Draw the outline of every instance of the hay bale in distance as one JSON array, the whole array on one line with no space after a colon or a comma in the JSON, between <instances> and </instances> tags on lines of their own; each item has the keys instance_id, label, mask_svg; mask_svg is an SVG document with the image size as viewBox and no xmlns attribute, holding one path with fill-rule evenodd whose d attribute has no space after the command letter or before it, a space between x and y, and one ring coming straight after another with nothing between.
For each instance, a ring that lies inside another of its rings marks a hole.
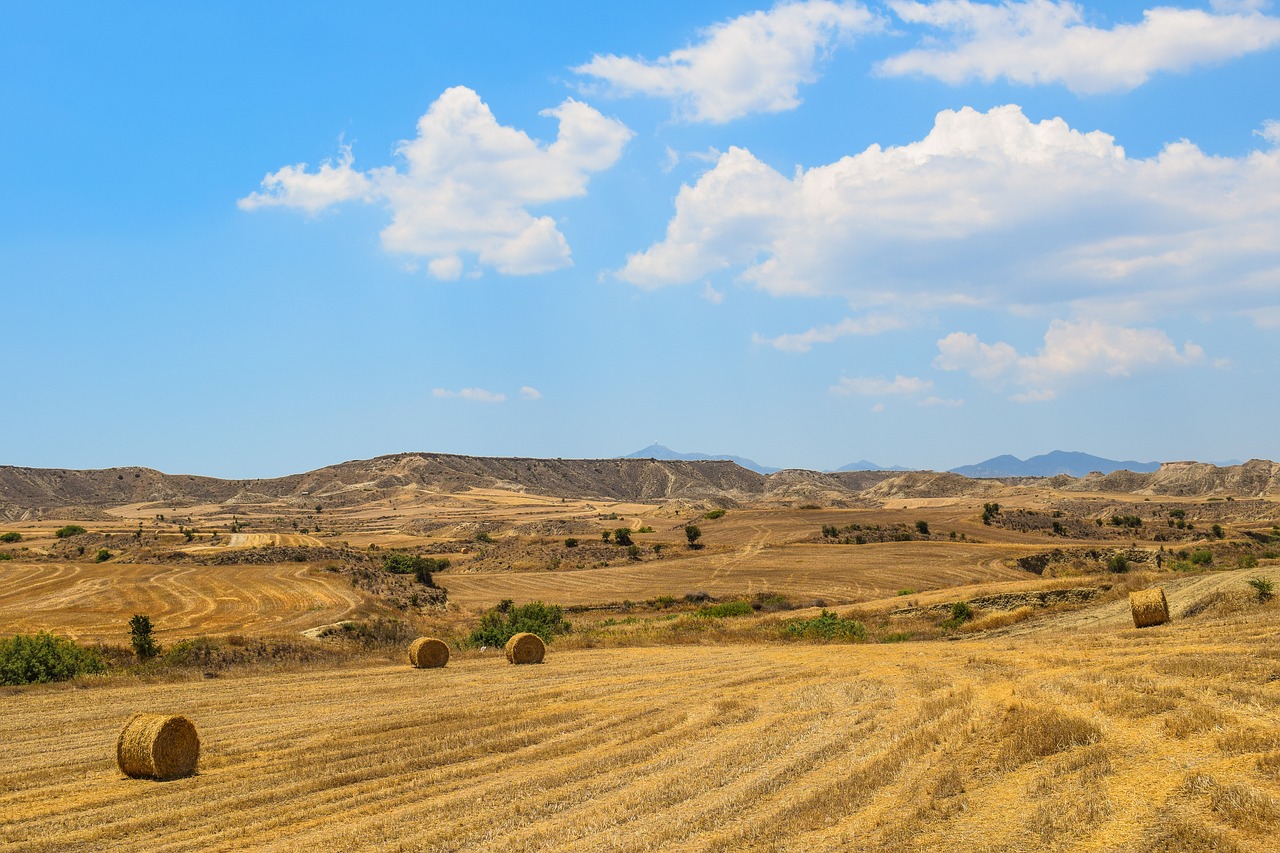
<instances>
[{"instance_id":1,"label":"hay bale in distance","mask_svg":"<svg viewBox=\"0 0 1280 853\"><path fill-rule=\"evenodd\" d=\"M1163 589L1158 586L1130 593L1130 601L1132 617L1136 628L1140 628L1168 623L1170 619L1167 602Z\"/></svg>"},{"instance_id":2,"label":"hay bale in distance","mask_svg":"<svg viewBox=\"0 0 1280 853\"><path fill-rule=\"evenodd\" d=\"M450 656L450 652L446 643L438 639L423 637L415 640L408 649L409 662L416 668L437 668L446 666Z\"/></svg>"},{"instance_id":3,"label":"hay bale in distance","mask_svg":"<svg viewBox=\"0 0 1280 853\"><path fill-rule=\"evenodd\" d=\"M120 770L132 778L150 778L164 781L192 775L196 769L199 753L199 738L194 725L183 716L148 713L136 713L126 723L120 733L117 744L117 759Z\"/></svg>"},{"instance_id":4,"label":"hay bale in distance","mask_svg":"<svg viewBox=\"0 0 1280 853\"><path fill-rule=\"evenodd\" d=\"M535 634L526 632L516 634L509 639L505 646L505 650L508 661L513 664L523 664L542 663L545 655L545 646L541 638Z\"/></svg>"}]
</instances>

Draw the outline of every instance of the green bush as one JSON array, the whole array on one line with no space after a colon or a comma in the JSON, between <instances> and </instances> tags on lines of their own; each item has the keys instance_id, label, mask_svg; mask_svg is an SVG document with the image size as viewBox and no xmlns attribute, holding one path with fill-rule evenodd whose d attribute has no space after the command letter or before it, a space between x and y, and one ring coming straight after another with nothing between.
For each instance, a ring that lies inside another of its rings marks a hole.
<instances>
[{"instance_id":1,"label":"green bush","mask_svg":"<svg viewBox=\"0 0 1280 853\"><path fill-rule=\"evenodd\" d=\"M1221 539L1225 537L1225 531L1221 525L1216 523L1211 526L1211 531L1214 537Z\"/></svg>"},{"instance_id":2,"label":"green bush","mask_svg":"<svg viewBox=\"0 0 1280 853\"><path fill-rule=\"evenodd\" d=\"M565 547L570 548L576 548L579 544L579 539L570 537L565 539L564 542Z\"/></svg>"},{"instance_id":3,"label":"green bush","mask_svg":"<svg viewBox=\"0 0 1280 853\"><path fill-rule=\"evenodd\" d=\"M434 558L408 554L403 552L394 552L385 556L383 562L383 570L395 574L413 574L420 583L430 587L435 587L432 576L432 572L441 571L449 567L449 562L447 558Z\"/></svg>"},{"instance_id":4,"label":"green bush","mask_svg":"<svg viewBox=\"0 0 1280 853\"><path fill-rule=\"evenodd\" d=\"M722 509L715 509L704 514L703 519L714 520L722 517L726 514L726 510Z\"/></svg>"},{"instance_id":5,"label":"green bush","mask_svg":"<svg viewBox=\"0 0 1280 853\"><path fill-rule=\"evenodd\" d=\"M1195 565L1204 566L1213 564L1213 555L1211 551L1206 549L1193 551L1190 555L1190 562Z\"/></svg>"},{"instance_id":6,"label":"green bush","mask_svg":"<svg viewBox=\"0 0 1280 853\"><path fill-rule=\"evenodd\" d=\"M921 535L929 535L930 533L928 522L924 520L917 520L915 523L916 530Z\"/></svg>"},{"instance_id":7,"label":"green bush","mask_svg":"<svg viewBox=\"0 0 1280 853\"><path fill-rule=\"evenodd\" d=\"M1273 597L1273 583L1268 579L1260 577L1248 579L1247 583L1255 590L1256 598L1260 603L1264 603Z\"/></svg>"},{"instance_id":8,"label":"green bush","mask_svg":"<svg viewBox=\"0 0 1280 853\"><path fill-rule=\"evenodd\" d=\"M830 641L864 642L868 633L862 622L841 617L837 613L823 609L818 617L788 621L783 628L783 635L790 638Z\"/></svg>"},{"instance_id":9,"label":"green bush","mask_svg":"<svg viewBox=\"0 0 1280 853\"><path fill-rule=\"evenodd\" d=\"M545 642L550 642L555 635L565 634L571 632L571 624L564 618L562 608L557 605L546 605L539 601L517 606L510 600L503 600L498 606L483 614L479 626L469 635L469 643L474 646L502 647L515 634L525 632L536 634Z\"/></svg>"},{"instance_id":10,"label":"green bush","mask_svg":"<svg viewBox=\"0 0 1280 853\"><path fill-rule=\"evenodd\" d=\"M47 632L41 632L34 635L17 635L9 639L0 639L0 685L17 685L68 680L84 673L102 673L105 669L105 663L98 652L81 647L70 640L59 638Z\"/></svg>"},{"instance_id":11,"label":"green bush","mask_svg":"<svg viewBox=\"0 0 1280 853\"><path fill-rule=\"evenodd\" d=\"M1258 557L1252 554L1245 554L1240 556L1238 562L1238 567L1242 569L1253 568L1258 567Z\"/></svg>"},{"instance_id":12,"label":"green bush","mask_svg":"<svg viewBox=\"0 0 1280 853\"><path fill-rule=\"evenodd\" d=\"M694 615L706 618L721 618L751 615L755 612L751 604L745 601L732 601L701 607Z\"/></svg>"},{"instance_id":13,"label":"green bush","mask_svg":"<svg viewBox=\"0 0 1280 853\"><path fill-rule=\"evenodd\" d=\"M13 559L13 554L9 552L0 552L0 561L5 561Z\"/></svg>"},{"instance_id":14,"label":"green bush","mask_svg":"<svg viewBox=\"0 0 1280 853\"><path fill-rule=\"evenodd\" d=\"M22 534L15 532L7 532L0 535L0 542L11 543L22 541Z\"/></svg>"},{"instance_id":15,"label":"green bush","mask_svg":"<svg viewBox=\"0 0 1280 853\"><path fill-rule=\"evenodd\" d=\"M701 537L702 533L698 526L690 524L685 526L684 530L690 548L695 547L697 540Z\"/></svg>"},{"instance_id":16,"label":"green bush","mask_svg":"<svg viewBox=\"0 0 1280 853\"><path fill-rule=\"evenodd\" d=\"M66 538L86 533L86 528L81 526L72 524L73 525L67 525L56 530L54 535L58 538Z\"/></svg>"},{"instance_id":17,"label":"green bush","mask_svg":"<svg viewBox=\"0 0 1280 853\"><path fill-rule=\"evenodd\" d=\"M613 533L615 544L622 546L629 546L633 544L630 534L631 530L628 528L617 528Z\"/></svg>"},{"instance_id":18,"label":"green bush","mask_svg":"<svg viewBox=\"0 0 1280 853\"><path fill-rule=\"evenodd\" d=\"M481 543L491 543L494 541L490 534L484 530L475 535L474 540Z\"/></svg>"},{"instance_id":19,"label":"green bush","mask_svg":"<svg viewBox=\"0 0 1280 853\"><path fill-rule=\"evenodd\" d=\"M95 557L95 562L101 563L111 559L112 555L110 551L105 548L100 548Z\"/></svg>"},{"instance_id":20,"label":"green bush","mask_svg":"<svg viewBox=\"0 0 1280 853\"><path fill-rule=\"evenodd\" d=\"M161 648L155 641L152 635L152 624L148 616L142 615L134 615L129 622L131 637L131 644L139 661L146 662L160 653Z\"/></svg>"},{"instance_id":21,"label":"green bush","mask_svg":"<svg viewBox=\"0 0 1280 853\"><path fill-rule=\"evenodd\" d=\"M941 623L941 627L948 630L953 630L958 628L973 617L972 607L966 602L955 602L951 608L951 617Z\"/></svg>"},{"instance_id":22,"label":"green bush","mask_svg":"<svg viewBox=\"0 0 1280 853\"><path fill-rule=\"evenodd\" d=\"M1128 571L1129 565L1127 558L1122 554L1117 553L1111 556L1107 563L1107 569L1114 573L1123 573Z\"/></svg>"}]
</instances>

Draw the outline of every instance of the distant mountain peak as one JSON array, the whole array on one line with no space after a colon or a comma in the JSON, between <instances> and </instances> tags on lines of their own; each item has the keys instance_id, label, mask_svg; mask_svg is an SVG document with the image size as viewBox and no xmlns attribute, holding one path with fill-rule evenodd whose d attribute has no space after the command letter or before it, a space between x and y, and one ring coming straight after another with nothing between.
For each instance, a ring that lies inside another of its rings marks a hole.
<instances>
[{"instance_id":1,"label":"distant mountain peak","mask_svg":"<svg viewBox=\"0 0 1280 853\"><path fill-rule=\"evenodd\" d=\"M856 462L850 463L834 470L838 472L875 471L906 471L913 470L902 466L884 466L864 459Z\"/></svg>"},{"instance_id":2,"label":"distant mountain peak","mask_svg":"<svg viewBox=\"0 0 1280 853\"><path fill-rule=\"evenodd\" d=\"M657 459L671 461L728 461L733 462L744 468L763 474L775 473L781 469L761 465L749 459L735 455L727 454L685 453L675 451L659 443L655 442L651 445L619 458Z\"/></svg>"},{"instance_id":3,"label":"distant mountain peak","mask_svg":"<svg viewBox=\"0 0 1280 853\"><path fill-rule=\"evenodd\" d=\"M1008 454L997 456L979 463L954 468L949 472L973 478L1024 477L1048 477L1063 474L1078 478L1095 471L1108 474L1118 470L1126 470L1138 473L1152 473L1160 468L1160 462L1118 461L1095 456L1083 452L1056 450L1024 460Z\"/></svg>"}]
</instances>

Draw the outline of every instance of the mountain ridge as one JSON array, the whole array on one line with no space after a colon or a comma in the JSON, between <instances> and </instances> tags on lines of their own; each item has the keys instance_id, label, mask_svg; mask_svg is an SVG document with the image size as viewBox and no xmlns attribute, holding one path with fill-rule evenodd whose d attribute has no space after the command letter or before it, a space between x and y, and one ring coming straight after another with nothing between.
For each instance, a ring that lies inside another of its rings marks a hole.
<instances>
[{"instance_id":1,"label":"mountain ridge","mask_svg":"<svg viewBox=\"0 0 1280 853\"><path fill-rule=\"evenodd\" d=\"M157 508L215 502L229 507L276 502L294 506L351 506L398 499L417 493L453 493L488 488L587 500L660 502L689 501L729 505L751 502L845 505L894 499L986 496L1007 488L1040 484L1063 491L1172 496L1232 495L1254 497L1280 497L1280 464L1256 459L1231 468L1190 461L1166 463L1153 473L1118 470L1075 477L971 479L952 472L913 471L817 472L790 468L765 476L732 462L641 459L542 459L518 457L476 457L434 453L399 453L366 460L354 460L284 477L253 480L228 480L192 475L171 475L141 467L88 470L42 469L0 466L0 518L60 517L59 511L150 504Z\"/></svg>"}]
</instances>

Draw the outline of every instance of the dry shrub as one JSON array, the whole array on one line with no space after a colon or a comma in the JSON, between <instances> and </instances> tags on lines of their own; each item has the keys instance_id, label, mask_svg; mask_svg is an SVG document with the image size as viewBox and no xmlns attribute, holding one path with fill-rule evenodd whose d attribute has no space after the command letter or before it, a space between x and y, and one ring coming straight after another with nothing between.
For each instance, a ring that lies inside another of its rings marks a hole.
<instances>
[{"instance_id":1,"label":"dry shrub","mask_svg":"<svg viewBox=\"0 0 1280 853\"><path fill-rule=\"evenodd\" d=\"M535 634L527 632L522 632L514 635L508 640L505 646L506 657L511 664L525 664L542 663L545 655L545 646L542 640Z\"/></svg>"},{"instance_id":2,"label":"dry shrub","mask_svg":"<svg viewBox=\"0 0 1280 853\"><path fill-rule=\"evenodd\" d=\"M1001 745L997 763L1001 770L1012 770L1034 759L1048 756L1073 747L1096 743L1102 735L1097 725L1080 717L1055 709L1015 704L1009 708L996 734Z\"/></svg>"},{"instance_id":3,"label":"dry shrub","mask_svg":"<svg viewBox=\"0 0 1280 853\"><path fill-rule=\"evenodd\" d=\"M1169 622L1169 615L1167 602L1163 589L1159 587L1153 587L1149 589L1131 592L1129 597L1135 629L1163 624Z\"/></svg>"},{"instance_id":4,"label":"dry shrub","mask_svg":"<svg viewBox=\"0 0 1280 853\"><path fill-rule=\"evenodd\" d=\"M194 726L186 717L149 713L137 713L130 718L120 732L117 744L117 759L120 770L130 777L169 780L192 775L196 769L199 753L199 738Z\"/></svg>"},{"instance_id":5,"label":"dry shrub","mask_svg":"<svg viewBox=\"0 0 1280 853\"><path fill-rule=\"evenodd\" d=\"M421 637L417 639L409 646L408 653L409 662L416 668L440 668L446 665L451 655L447 644L436 638Z\"/></svg>"},{"instance_id":6,"label":"dry shrub","mask_svg":"<svg viewBox=\"0 0 1280 853\"><path fill-rule=\"evenodd\" d=\"M1034 615L1034 609L1029 606L1023 606L1011 611L997 611L965 623L960 629L962 633L974 633L998 629L1027 620Z\"/></svg>"}]
</instances>

